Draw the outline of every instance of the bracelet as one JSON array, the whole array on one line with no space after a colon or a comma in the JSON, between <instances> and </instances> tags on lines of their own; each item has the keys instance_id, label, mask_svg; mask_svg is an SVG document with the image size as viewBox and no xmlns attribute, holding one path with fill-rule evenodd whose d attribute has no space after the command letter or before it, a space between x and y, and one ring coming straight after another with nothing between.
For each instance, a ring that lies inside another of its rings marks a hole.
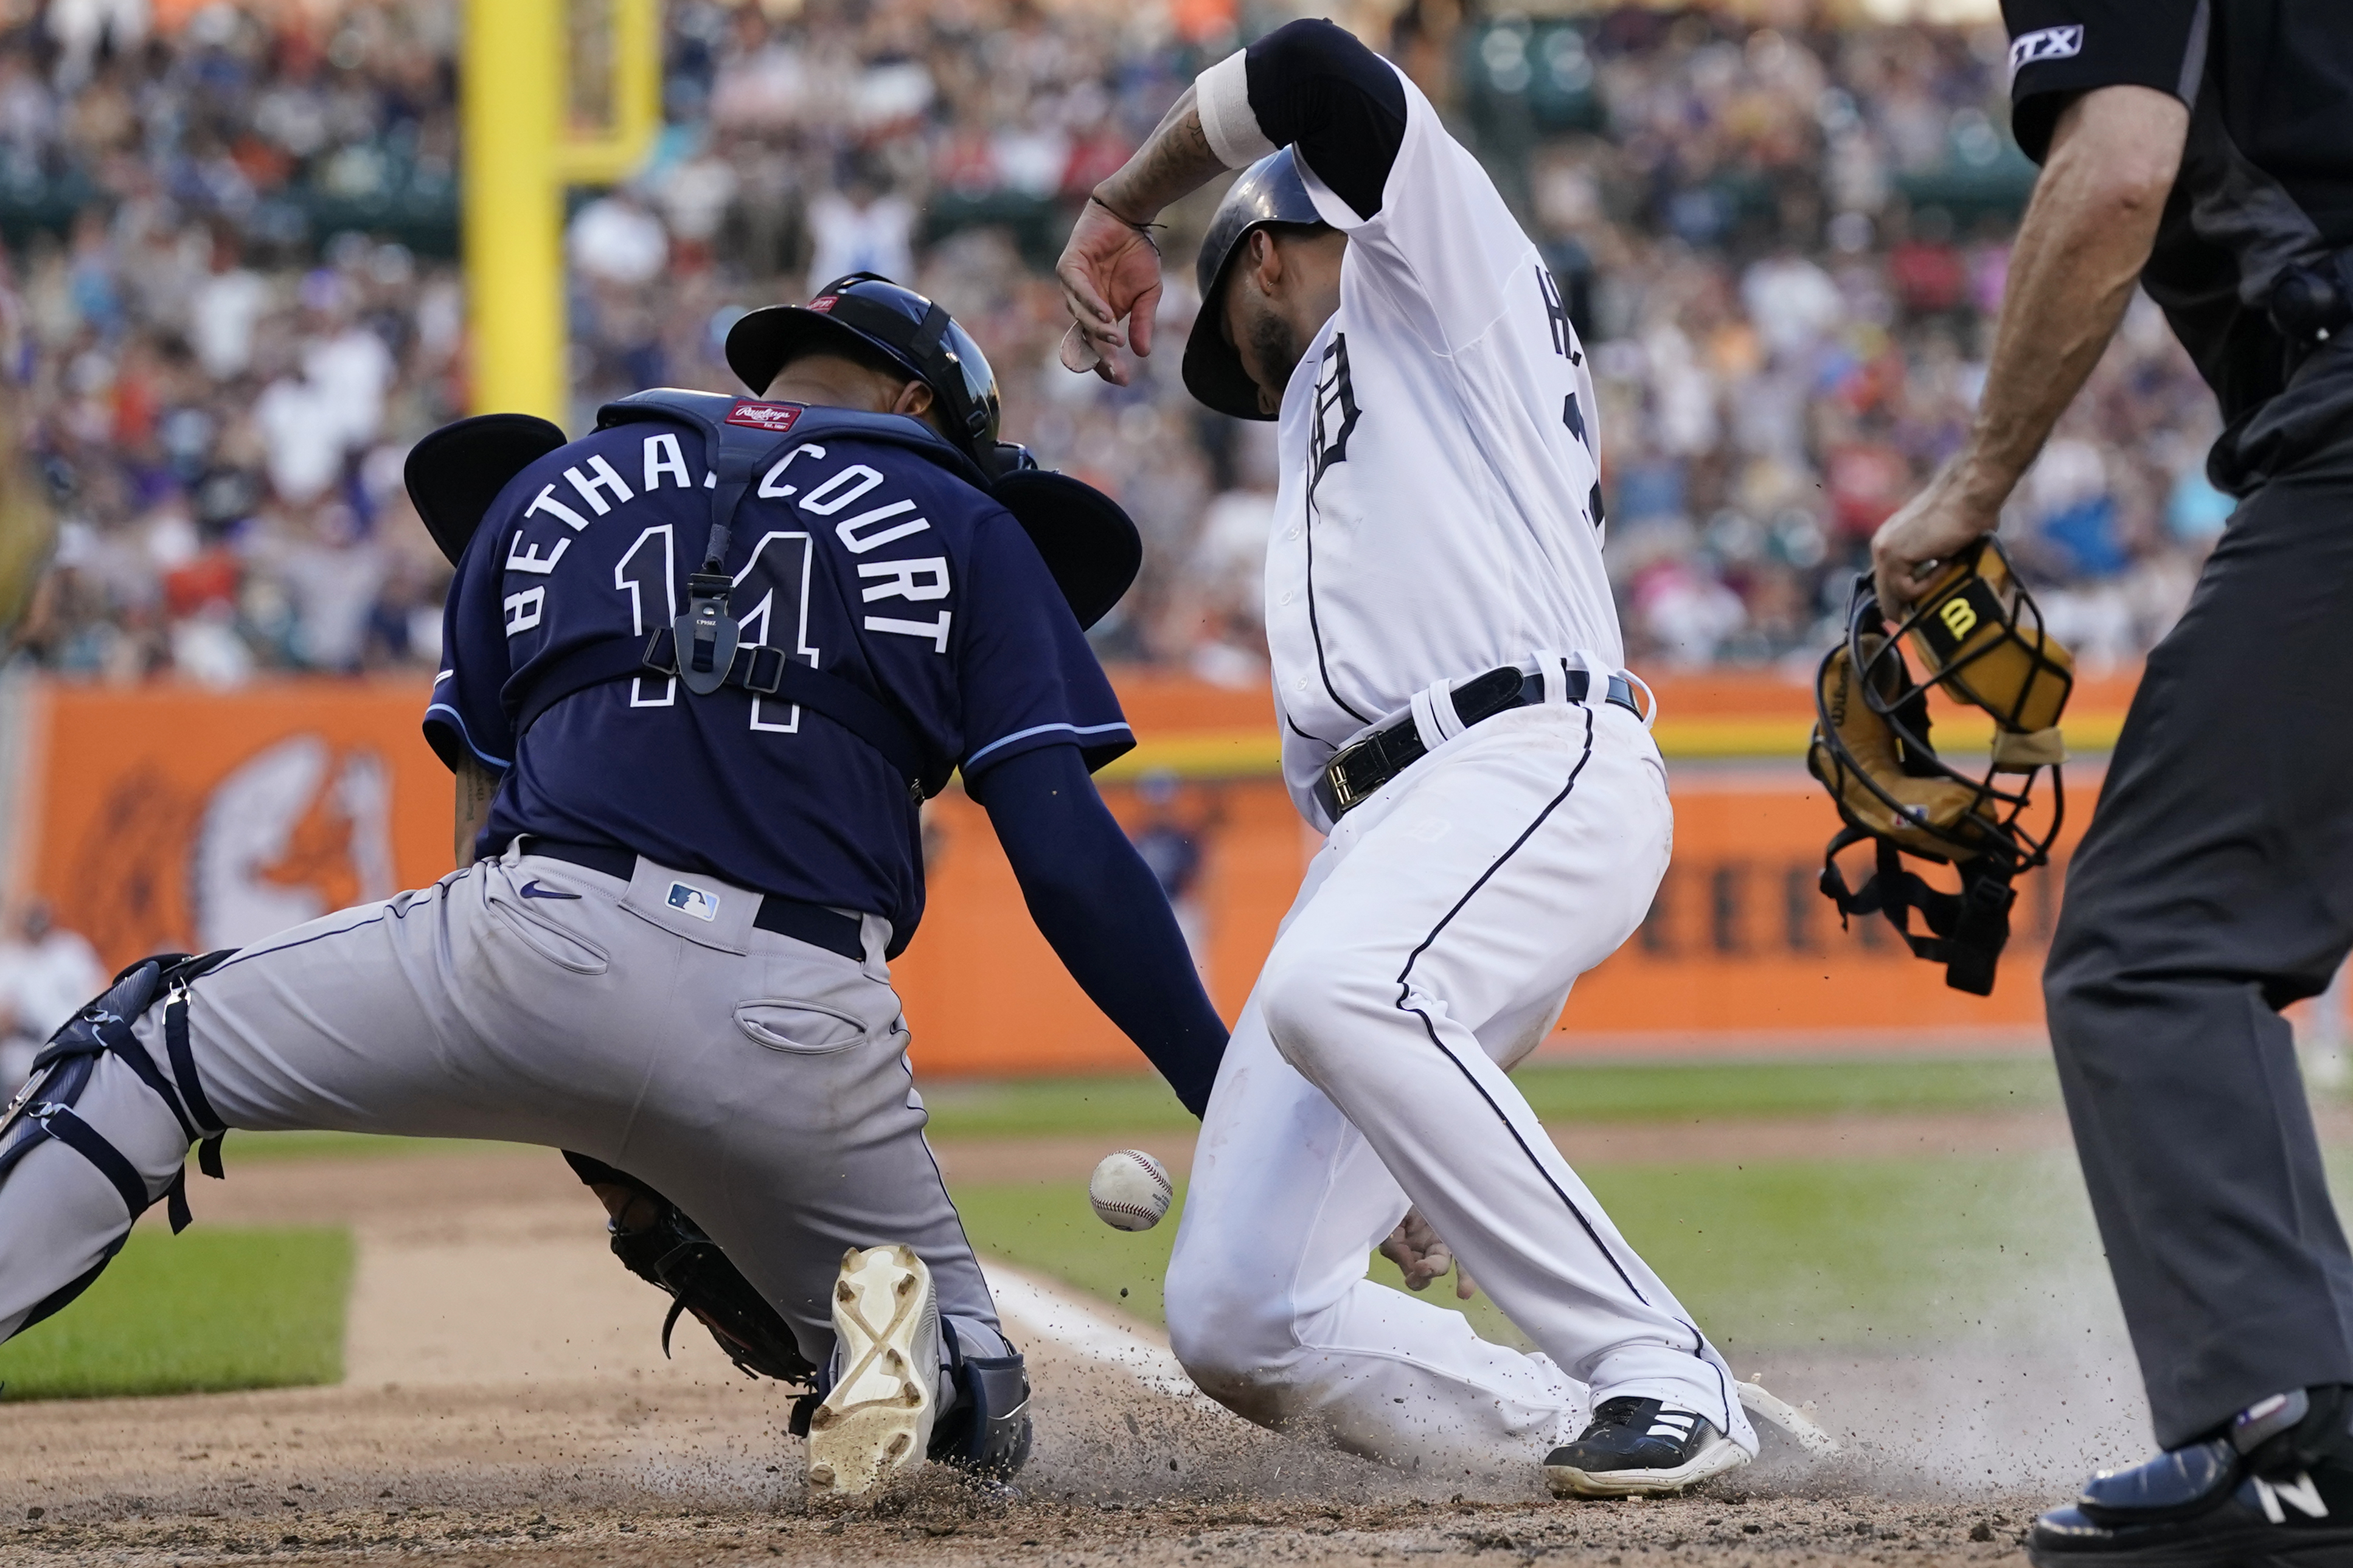
<instances>
[{"instance_id":1,"label":"bracelet","mask_svg":"<svg viewBox=\"0 0 2353 1568\"><path fill-rule=\"evenodd\" d=\"M1090 204L1101 207L1115 219L1143 237L1158 252L1157 243L1152 237L1152 230L1167 228L1166 224L1138 222L1120 213L1099 196L1091 192L1087 199Z\"/></svg>"}]
</instances>

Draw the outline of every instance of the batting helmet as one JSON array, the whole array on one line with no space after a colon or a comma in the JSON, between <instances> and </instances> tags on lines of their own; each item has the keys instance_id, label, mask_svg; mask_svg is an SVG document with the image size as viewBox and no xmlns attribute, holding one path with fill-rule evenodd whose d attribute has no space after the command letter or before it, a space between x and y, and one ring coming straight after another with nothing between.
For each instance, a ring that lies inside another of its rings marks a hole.
<instances>
[{"instance_id":1,"label":"batting helmet","mask_svg":"<svg viewBox=\"0 0 2353 1568\"><path fill-rule=\"evenodd\" d=\"M988 469L997 438L1000 405L993 372L978 345L944 307L877 274L860 272L829 282L807 306L771 306L746 313L729 331L724 348L729 365L748 388L761 395L793 357L828 350L877 353L933 389L948 438Z\"/></svg>"},{"instance_id":2,"label":"batting helmet","mask_svg":"<svg viewBox=\"0 0 2353 1568\"><path fill-rule=\"evenodd\" d=\"M1267 420L1276 416L1261 408L1258 388L1244 369L1237 349L1222 334L1221 294L1228 274L1251 232L1271 224L1322 224L1322 220L1302 178L1293 150L1286 147L1254 163L1233 182L1212 216L1196 264L1200 306L1188 336L1181 369L1187 387L1199 402L1218 411L1246 419Z\"/></svg>"}]
</instances>

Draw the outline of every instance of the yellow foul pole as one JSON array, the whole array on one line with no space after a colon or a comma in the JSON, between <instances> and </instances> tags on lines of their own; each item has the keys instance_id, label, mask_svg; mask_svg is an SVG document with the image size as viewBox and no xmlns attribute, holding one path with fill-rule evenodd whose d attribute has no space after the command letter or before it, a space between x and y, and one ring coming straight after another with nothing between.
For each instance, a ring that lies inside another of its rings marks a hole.
<instances>
[{"instance_id":1,"label":"yellow foul pole","mask_svg":"<svg viewBox=\"0 0 2353 1568\"><path fill-rule=\"evenodd\" d=\"M461 68L463 251L472 357L472 411L523 412L564 423L567 414L566 342L562 250L563 188L557 174L566 60L563 0L466 0Z\"/></svg>"}]
</instances>

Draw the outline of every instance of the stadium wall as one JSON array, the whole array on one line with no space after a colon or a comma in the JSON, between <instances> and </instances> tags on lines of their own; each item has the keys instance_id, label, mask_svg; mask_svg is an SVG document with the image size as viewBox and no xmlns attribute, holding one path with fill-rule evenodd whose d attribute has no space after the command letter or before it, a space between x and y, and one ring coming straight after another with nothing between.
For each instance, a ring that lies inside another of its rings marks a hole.
<instances>
[{"instance_id":1,"label":"stadium wall","mask_svg":"<svg viewBox=\"0 0 2353 1568\"><path fill-rule=\"evenodd\" d=\"M431 881L449 869L450 781L418 732L424 686L406 679L273 681L228 694L169 684L118 689L18 683L1 705L10 731L8 889L45 899L116 964L151 951L231 946L337 908ZM2026 1048L2041 1043L2039 969L2061 882L2050 874L2027 879L1996 994L1982 1000L1949 991L1876 920L1845 931L1813 886L1835 816L1799 763L1811 713L1808 688L1767 674L1691 676L1660 682L1659 739L1671 762L1678 817L1675 862L1647 921L1625 949L1581 982L1546 1053L1611 1057ZM1105 795L1132 829L1155 820L1201 845L1201 872L1183 913L1219 1008L1237 1014L1314 847L1276 778L1270 698L1139 672L1118 681L1144 745L1105 773ZM923 933L897 967L920 1064L932 1072L990 1074L1116 1070L1141 1064L1069 980L1029 921L982 811L952 789L926 817L932 896ZM2110 744L2132 685L2129 677L2084 683L2068 720L2077 752ZM2098 779L2094 759L2070 771L2075 800L2061 855L2079 833ZM1954 719L1937 731L1949 751L1968 742L1968 725ZM1857 1023L1903 1018L1901 1029Z\"/></svg>"}]
</instances>

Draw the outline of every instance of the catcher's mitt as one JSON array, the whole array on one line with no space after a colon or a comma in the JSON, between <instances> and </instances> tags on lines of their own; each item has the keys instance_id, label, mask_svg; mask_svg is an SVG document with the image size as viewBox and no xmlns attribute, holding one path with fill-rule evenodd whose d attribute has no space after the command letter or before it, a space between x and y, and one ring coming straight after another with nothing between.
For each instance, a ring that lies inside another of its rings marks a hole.
<instances>
[{"instance_id":1,"label":"catcher's mitt","mask_svg":"<svg viewBox=\"0 0 2353 1568\"><path fill-rule=\"evenodd\" d=\"M565 1150L565 1158L583 1182L603 1194L607 1187L625 1188L633 1199L607 1227L614 1253L628 1268L673 1298L661 1330L661 1349L669 1356L671 1333L681 1316L691 1313L711 1333L719 1347L741 1371L806 1386L817 1382L817 1368L803 1356L788 1325L689 1215L638 1179L584 1155Z\"/></svg>"},{"instance_id":2,"label":"catcher's mitt","mask_svg":"<svg viewBox=\"0 0 2353 1568\"><path fill-rule=\"evenodd\" d=\"M1946 963L1947 984L1977 994L1989 994L2019 873L2045 863L2063 816L2063 746L2057 722L2073 686L2073 657L2044 630L2040 609L2017 578L1998 542L1989 536L1953 560L1894 629L1887 627L1868 573L1857 580L1844 642L1826 655L1816 678L1818 721L1809 751L1808 769L1829 787L1846 827L1830 842L1820 885L1842 915L1883 913L1917 956ZM1987 767L1976 777L1941 759L1930 742L1929 688L1989 712L1995 727ZM1867 838L1877 846L1876 874L1851 892L1836 856ZM1957 867L1959 892L1936 890L1901 864L1905 854ZM2046 767L2052 776L2049 806L2028 822L2035 778ZM1904 657L1908 641L1926 673L1916 682ZM1908 913L1916 908L1930 930L1912 931Z\"/></svg>"}]
</instances>

